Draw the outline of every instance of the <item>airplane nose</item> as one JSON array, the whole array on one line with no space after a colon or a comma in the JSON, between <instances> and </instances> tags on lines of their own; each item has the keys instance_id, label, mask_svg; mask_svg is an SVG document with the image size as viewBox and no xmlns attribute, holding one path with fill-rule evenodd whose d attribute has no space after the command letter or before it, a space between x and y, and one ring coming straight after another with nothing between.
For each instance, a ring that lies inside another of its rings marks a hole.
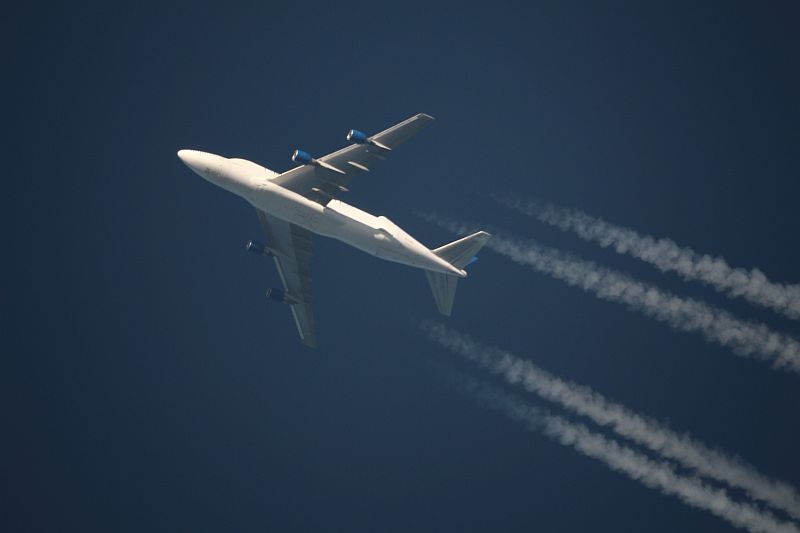
<instances>
[{"instance_id":1,"label":"airplane nose","mask_svg":"<svg viewBox=\"0 0 800 533\"><path fill-rule=\"evenodd\" d=\"M200 151L187 149L182 149L177 152L177 155L184 164L195 172L200 173L209 167L209 154Z\"/></svg>"},{"instance_id":2,"label":"airplane nose","mask_svg":"<svg viewBox=\"0 0 800 533\"><path fill-rule=\"evenodd\" d=\"M194 162L196 163L197 158L196 155L196 151L186 149L182 149L177 152L177 155L182 162L190 167L194 166L191 164Z\"/></svg>"},{"instance_id":3,"label":"airplane nose","mask_svg":"<svg viewBox=\"0 0 800 533\"><path fill-rule=\"evenodd\" d=\"M221 181L228 181L225 171L225 159L217 155L197 150L187 149L182 149L177 152L177 156L188 168L201 177L215 184L220 185Z\"/></svg>"}]
</instances>

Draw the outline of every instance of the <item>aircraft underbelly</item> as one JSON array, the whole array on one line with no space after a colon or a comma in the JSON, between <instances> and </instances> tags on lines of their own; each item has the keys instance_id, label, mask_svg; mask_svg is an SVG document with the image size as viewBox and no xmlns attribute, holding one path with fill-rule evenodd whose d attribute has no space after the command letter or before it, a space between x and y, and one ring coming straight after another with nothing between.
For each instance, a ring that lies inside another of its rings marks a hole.
<instances>
[{"instance_id":1,"label":"aircraft underbelly","mask_svg":"<svg viewBox=\"0 0 800 533\"><path fill-rule=\"evenodd\" d=\"M342 202L334 200L325 206L276 185L268 184L261 187L250 201L255 207L281 219L304 228L316 234L336 239L371 255L390 261L414 267L439 270L440 266L434 263L427 256L425 248L385 217L376 217Z\"/></svg>"}]
</instances>

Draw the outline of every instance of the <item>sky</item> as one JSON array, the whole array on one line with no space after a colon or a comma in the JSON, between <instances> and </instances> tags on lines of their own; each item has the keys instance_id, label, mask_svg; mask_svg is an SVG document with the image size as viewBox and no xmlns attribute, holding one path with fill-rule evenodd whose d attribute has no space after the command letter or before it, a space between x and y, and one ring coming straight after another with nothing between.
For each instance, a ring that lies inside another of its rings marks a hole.
<instances>
[{"instance_id":1,"label":"sky","mask_svg":"<svg viewBox=\"0 0 800 533\"><path fill-rule=\"evenodd\" d=\"M552 203L725 259L731 266L761 269L772 282L798 284L800 93L798 6L791 2L495 2L491 4L198 2L145 4L18 5L7 10L1 34L5 77L4 216L8 218L3 270L3 508L0 519L3 531L732 531L730 522L652 489L498 412L452 384L454 371L518 394L526 403L588 425L587 421L511 384L430 340L418 325L428 319L512 353L754 466L760 473L800 488L799 374L780 370L620 305L486 250L460 285L452 318L439 317L422 272L381 261L327 238L316 239L312 268L319 349L301 345L287 309L265 298L264 290L281 284L272 263L244 252L244 242L263 237L251 206L193 174L175 155L185 147L253 160L279 173L292 167L291 154L297 147L319 156L342 147L350 127L373 133L421 111L437 117L430 127L352 185L344 201L392 220L431 248L456 236L415 213L424 212L493 228L559 250L800 339L799 322L581 239L494 201L492 194Z\"/></svg>"}]
</instances>

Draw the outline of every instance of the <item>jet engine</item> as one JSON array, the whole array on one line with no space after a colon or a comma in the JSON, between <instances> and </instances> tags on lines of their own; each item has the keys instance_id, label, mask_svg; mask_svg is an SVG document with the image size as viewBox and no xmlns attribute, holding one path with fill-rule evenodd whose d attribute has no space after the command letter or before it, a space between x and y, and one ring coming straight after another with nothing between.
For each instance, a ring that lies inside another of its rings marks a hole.
<instances>
[{"instance_id":1,"label":"jet engine","mask_svg":"<svg viewBox=\"0 0 800 533\"><path fill-rule=\"evenodd\" d=\"M367 136L362 132L358 130L352 129L348 133L346 139L355 143L359 144L363 144L367 143Z\"/></svg>"},{"instance_id":2,"label":"jet engine","mask_svg":"<svg viewBox=\"0 0 800 533\"><path fill-rule=\"evenodd\" d=\"M275 252L271 249L263 244L255 240L251 240L246 243L245 248L248 251L256 255L275 256Z\"/></svg>"},{"instance_id":3,"label":"jet engine","mask_svg":"<svg viewBox=\"0 0 800 533\"><path fill-rule=\"evenodd\" d=\"M291 160L294 162L303 165L312 165L324 168L340 174L346 174L344 171L324 161L318 160L313 157L308 153L297 148L293 153Z\"/></svg>"},{"instance_id":4,"label":"jet engine","mask_svg":"<svg viewBox=\"0 0 800 533\"><path fill-rule=\"evenodd\" d=\"M391 148L382 143L370 138L364 133L360 131L355 129L350 129L347 135L346 139L353 142L357 144L367 144L372 145L387 151L391 151Z\"/></svg>"},{"instance_id":5,"label":"jet engine","mask_svg":"<svg viewBox=\"0 0 800 533\"><path fill-rule=\"evenodd\" d=\"M298 303L297 300L292 297L281 290L276 288L271 288L266 290L266 295L269 299L289 305Z\"/></svg>"},{"instance_id":6,"label":"jet engine","mask_svg":"<svg viewBox=\"0 0 800 533\"><path fill-rule=\"evenodd\" d=\"M291 158L295 163L306 165L307 164L311 164L314 162L314 158L308 153L300 149L296 149L293 154Z\"/></svg>"}]
</instances>

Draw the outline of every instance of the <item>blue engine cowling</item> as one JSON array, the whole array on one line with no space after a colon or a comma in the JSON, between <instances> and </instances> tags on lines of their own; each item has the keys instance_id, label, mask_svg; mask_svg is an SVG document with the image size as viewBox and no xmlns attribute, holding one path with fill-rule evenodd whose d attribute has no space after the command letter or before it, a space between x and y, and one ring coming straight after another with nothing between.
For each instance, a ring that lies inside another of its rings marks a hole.
<instances>
[{"instance_id":1,"label":"blue engine cowling","mask_svg":"<svg viewBox=\"0 0 800 533\"><path fill-rule=\"evenodd\" d=\"M367 136L362 132L358 130L352 129L348 132L346 139L350 141L354 142L358 144L364 144L368 142Z\"/></svg>"},{"instance_id":2,"label":"blue engine cowling","mask_svg":"<svg viewBox=\"0 0 800 533\"><path fill-rule=\"evenodd\" d=\"M311 164L313 161L313 157L308 153L302 150L297 149L294 152L291 159L296 163L301 164Z\"/></svg>"},{"instance_id":3,"label":"blue engine cowling","mask_svg":"<svg viewBox=\"0 0 800 533\"><path fill-rule=\"evenodd\" d=\"M246 243L245 249L250 252L257 255L266 255L267 251L266 247L261 243L257 241L251 240Z\"/></svg>"},{"instance_id":4,"label":"blue engine cowling","mask_svg":"<svg viewBox=\"0 0 800 533\"><path fill-rule=\"evenodd\" d=\"M288 296L285 292L279 289L275 288L271 288L266 290L266 295L268 298L278 302L288 304L292 303L291 299Z\"/></svg>"}]
</instances>

